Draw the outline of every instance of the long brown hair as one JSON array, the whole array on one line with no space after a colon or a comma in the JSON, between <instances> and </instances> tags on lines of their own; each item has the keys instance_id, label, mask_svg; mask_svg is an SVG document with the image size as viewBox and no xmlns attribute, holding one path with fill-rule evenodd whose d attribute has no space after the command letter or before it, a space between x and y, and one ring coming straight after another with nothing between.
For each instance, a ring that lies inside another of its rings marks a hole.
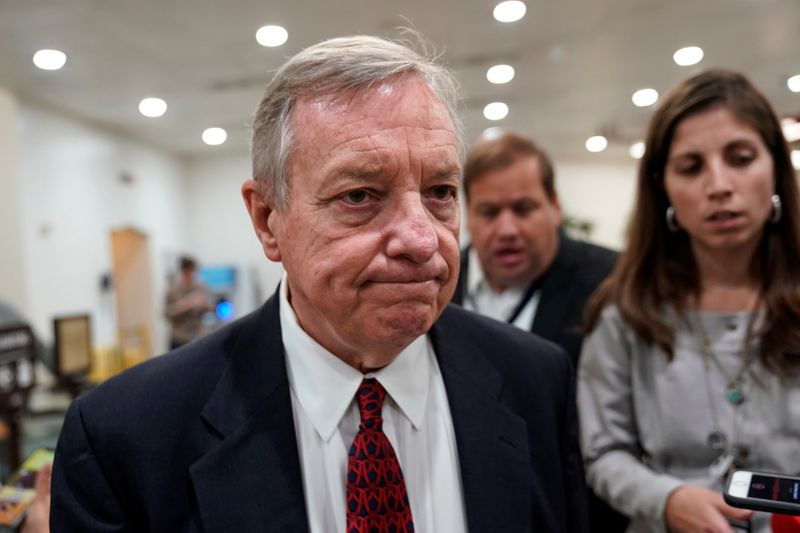
<instances>
[{"instance_id":1,"label":"long brown hair","mask_svg":"<svg viewBox=\"0 0 800 533\"><path fill-rule=\"evenodd\" d=\"M674 331L664 314L665 304L683 312L688 296L700 296L700 278L688 235L685 231L671 232L667 227L665 213L669 203L664 186L664 172L675 129L683 119L722 105L757 131L773 159L775 190L782 200L782 218L776 223L767 223L751 266L751 274L761 282L762 301L766 311L764 322L758 333L761 337L761 359L771 369L786 372L800 368L800 212L798 188L787 145L778 120L768 101L743 74L725 70L709 70L695 75L681 82L668 93L649 123L645 153L640 162L635 206L629 225L627 246L610 277L602 284L590 301L587 310L587 322L589 331L595 326L603 309L610 304L616 305L625 320L644 341L658 345L672 359Z\"/></svg>"}]
</instances>

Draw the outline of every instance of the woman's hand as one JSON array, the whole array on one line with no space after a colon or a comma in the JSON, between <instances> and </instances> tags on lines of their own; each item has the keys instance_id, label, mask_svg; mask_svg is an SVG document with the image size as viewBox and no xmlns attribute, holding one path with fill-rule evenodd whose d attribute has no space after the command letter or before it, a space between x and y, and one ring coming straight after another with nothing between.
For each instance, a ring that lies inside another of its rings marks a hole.
<instances>
[{"instance_id":1,"label":"woman's hand","mask_svg":"<svg viewBox=\"0 0 800 533\"><path fill-rule=\"evenodd\" d=\"M722 494L699 486L685 485L673 491L668 498L665 509L665 518L669 532L677 533L729 533L733 531L728 522L728 518L745 521L751 517L752 511L732 507L725 503Z\"/></svg>"},{"instance_id":2,"label":"woman's hand","mask_svg":"<svg viewBox=\"0 0 800 533\"><path fill-rule=\"evenodd\" d=\"M49 521L51 494L51 479L52 465L45 465L39 472L36 478L35 485L35 498L28 509L27 514L20 533L50 533Z\"/></svg>"}]
</instances>

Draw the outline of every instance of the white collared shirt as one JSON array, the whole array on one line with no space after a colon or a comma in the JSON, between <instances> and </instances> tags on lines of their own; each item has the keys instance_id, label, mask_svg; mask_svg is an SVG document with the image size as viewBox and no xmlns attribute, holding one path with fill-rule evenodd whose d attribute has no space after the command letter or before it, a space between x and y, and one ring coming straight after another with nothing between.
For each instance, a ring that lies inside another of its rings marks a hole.
<instances>
[{"instance_id":1,"label":"white collared shirt","mask_svg":"<svg viewBox=\"0 0 800 533\"><path fill-rule=\"evenodd\" d=\"M469 251L468 259L469 263L466 291L463 298L463 307L502 322L507 322L526 292L527 287L509 287L499 293L493 290L484 275L477 252L471 247ZM512 323L512 325L524 330L529 331L536 313L542 290L538 289L531 297Z\"/></svg>"},{"instance_id":2,"label":"white collared shirt","mask_svg":"<svg viewBox=\"0 0 800 533\"><path fill-rule=\"evenodd\" d=\"M466 519L455 435L443 380L431 343L426 335L420 336L384 368L366 375L348 365L321 346L300 327L286 295L288 285L285 273L280 292L280 318L303 482L310 533L332 533L346 531L346 475L349 449L357 433L360 417L354 396L364 377L375 377L387 391L383 409L383 428L397 455L406 483L415 529L417 533L466 532Z\"/></svg>"}]
</instances>

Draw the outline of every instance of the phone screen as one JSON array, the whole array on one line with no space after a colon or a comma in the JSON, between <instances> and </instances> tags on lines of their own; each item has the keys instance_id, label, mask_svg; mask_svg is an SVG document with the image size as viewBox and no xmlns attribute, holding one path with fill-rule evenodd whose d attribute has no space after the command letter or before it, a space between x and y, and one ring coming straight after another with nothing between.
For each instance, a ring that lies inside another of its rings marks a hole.
<instances>
[{"instance_id":1,"label":"phone screen","mask_svg":"<svg viewBox=\"0 0 800 533\"><path fill-rule=\"evenodd\" d=\"M35 496L35 492L31 489L23 489L12 487L4 487L0 492L0 525L5 526L17 526L24 516L25 512Z\"/></svg>"},{"instance_id":2,"label":"phone screen","mask_svg":"<svg viewBox=\"0 0 800 533\"><path fill-rule=\"evenodd\" d=\"M800 504L800 480L775 477L753 474L748 493L748 497L784 502L785 503Z\"/></svg>"},{"instance_id":3,"label":"phone screen","mask_svg":"<svg viewBox=\"0 0 800 533\"><path fill-rule=\"evenodd\" d=\"M37 474L45 465L53 462L54 454L53 450L41 448L34 451L11 476L6 484L0 491L0 526L11 526L16 527L22 520L28 507L34 499L35 493L34 487Z\"/></svg>"}]
</instances>

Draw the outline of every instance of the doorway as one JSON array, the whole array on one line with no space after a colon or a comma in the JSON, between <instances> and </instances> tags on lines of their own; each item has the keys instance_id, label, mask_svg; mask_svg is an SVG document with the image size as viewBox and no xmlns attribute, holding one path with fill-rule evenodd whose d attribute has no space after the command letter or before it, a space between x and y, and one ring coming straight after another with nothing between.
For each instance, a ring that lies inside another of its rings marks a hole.
<instances>
[{"instance_id":1,"label":"doorway","mask_svg":"<svg viewBox=\"0 0 800 533\"><path fill-rule=\"evenodd\" d=\"M146 233L134 228L123 228L111 231L112 272L116 303L117 324L119 341L122 352L123 366L126 367L148 358L152 355L152 346L151 333L153 329L153 289L148 237Z\"/></svg>"}]
</instances>

